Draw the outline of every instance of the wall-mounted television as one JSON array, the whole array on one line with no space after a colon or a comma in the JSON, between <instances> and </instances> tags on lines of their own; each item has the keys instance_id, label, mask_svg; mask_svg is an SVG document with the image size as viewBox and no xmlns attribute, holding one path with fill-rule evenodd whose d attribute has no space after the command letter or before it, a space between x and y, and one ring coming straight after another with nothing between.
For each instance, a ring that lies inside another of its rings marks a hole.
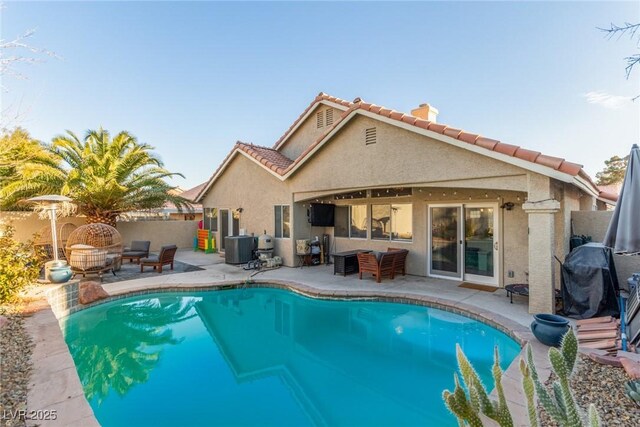
<instances>
[{"instance_id":1,"label":"wall-mounted television","mask_svg":"<svg viewBox=\"0 0 640 427\"><path fill-rule=\"evenodd\" d=\"M326 204L312 203L310 207L309 217L309 221L312 226L329 227L334 227L334 221L335 205L331 204Z\"/></svg>"}]
</instances>

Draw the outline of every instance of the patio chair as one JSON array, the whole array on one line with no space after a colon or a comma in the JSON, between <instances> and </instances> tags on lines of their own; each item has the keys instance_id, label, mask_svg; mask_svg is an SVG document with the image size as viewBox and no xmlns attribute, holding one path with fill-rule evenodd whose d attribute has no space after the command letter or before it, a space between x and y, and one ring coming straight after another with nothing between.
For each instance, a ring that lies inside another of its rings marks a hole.
<instances>
[{"instance_id":1,"label":"patio chair","mask_svg":"<svg viewBox=\"0 0 640 427\"><path fill-rule=\"evenodd\" d=\"M159 273L162 273L163 265L169 264L172 271L174 267L174 259L177 249L177 245L166 245L162 246L160 252L158 256L152 256L140 259L140 270L142 274L144 266L153 266L154 270L157 268Z\"/></svg>"},{"instance_id":2,"label":"patio chair","mask_svg":"<svg viewBox=\"0 0 640 427\"><path fill-rule=\"evenodd\" d=\"M396 248L392 248L390 247L386 250L389 252L396 252L396 255L394 271L394 277L396 273L401 273L404 277L406 274L406 259L409 251L406 249Z\"/></svg>"},{"instance_id":3,"label":"patio chair","mask_svg":"<svg viewBox=\"0 0 640 427\"><path fill-rule=\"evenodd\" d=\"M130 263L136 260L137 264L141 264L140 263L141 258L147 258L149 255L150 241L132 241L131 247L125 247L122 256L123 259L129 259Z\"/></svg>"},{"instance_id":4,"label":"patio chair","mask_svg":"<svg viewBox=\"0 0 640 427\"><path fill-rule=\"evenodd\" d=\"M396 256L396 252L386 252L381 254L379 261L374 253L358 253L357 255L359 266L359 279L362 279L362 273L371 273L376 279L377 283L381 283L381 278L387 276L393 279L394 277L394 261Z\"/></svg>"},{"instance_id":5,"label":"patio chair","mask_svg":"<svg viewBox=\"0 0 640 427\"><path fill-rule=\"evenodd\" d=\"M69 258L69 263L74 277L78 274L82 274L82 278L89 274L97 274L102 281L102 274L109 271L115 276L116 258L113 256L109 256L107 249L96 248L90 245L76 244L67 249L67 254Z\"/></svg>"}]
</instances>

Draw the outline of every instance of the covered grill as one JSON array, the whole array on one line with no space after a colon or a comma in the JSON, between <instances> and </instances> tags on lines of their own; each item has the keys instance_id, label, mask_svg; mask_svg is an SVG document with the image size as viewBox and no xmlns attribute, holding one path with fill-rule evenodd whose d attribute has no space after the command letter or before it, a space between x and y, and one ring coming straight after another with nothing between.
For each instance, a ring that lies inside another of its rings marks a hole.
<instances>
[{"instance_id":1,"label":"covered grill","mask_svg":"<svg viewBox=\"0 0 640 427\"><path fill-rule=\"evenodd\" d=\"M564 314L570 317L581 319L610 315L615 317L619 317L620 311L617 296L619 292L619 286L611 250L600 243L589 243L573 250L567 257L562 267L562 292L564 308Z\"/></svg>"}]
</instances>

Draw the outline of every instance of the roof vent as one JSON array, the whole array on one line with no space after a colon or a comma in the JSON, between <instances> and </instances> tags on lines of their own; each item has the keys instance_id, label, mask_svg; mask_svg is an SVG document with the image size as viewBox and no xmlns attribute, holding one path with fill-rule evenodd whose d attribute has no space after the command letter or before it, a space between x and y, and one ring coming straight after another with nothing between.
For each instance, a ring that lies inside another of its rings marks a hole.
<instances>
[{"instance_id":1,"label":"roof vent","mask_svg":"<svg viewBox=\"0 0 640 427\"><path fill-rule=\"evenodd\" d=\"M377 141L377 131L375 127L371 128L369 128L365 130L365 144L368 145L375 144Z\"/></svg>"},{"instance_id":2,"label":"roof vent","mask_svg":"<svg viewBox=\"0 0 640 427\"><path fill-rule=\"evenodd\" d=\"M334 118L333 114L333 110L332 108L328 108L325 113L325 122L326 126L331 126L333 123Z\"/></svg>"},{"instance_id":3,"label":"roof vent","mask_svg":"<svg viewBox=\"0 0 640 427\"><path fill-rule=\"evenodd\" d=\"M323 111L321 111L316 114L316 119L317 127L318 129L323 127L324 125L324 118Z\"/></svg>"},{"instance_id":4,"label":"roof vent","mask_svg":"<svg viewBox=\"0 0 640 427\"><path fill-rule=\"evenodd\" d=\"M420 104L418 108L412 110L411 113L412 116L416 117L433 122L436 122L436 119L439 112L436 108L431 106L427 103L423 103L425 104Z\"/></svg>"}]
</instances>

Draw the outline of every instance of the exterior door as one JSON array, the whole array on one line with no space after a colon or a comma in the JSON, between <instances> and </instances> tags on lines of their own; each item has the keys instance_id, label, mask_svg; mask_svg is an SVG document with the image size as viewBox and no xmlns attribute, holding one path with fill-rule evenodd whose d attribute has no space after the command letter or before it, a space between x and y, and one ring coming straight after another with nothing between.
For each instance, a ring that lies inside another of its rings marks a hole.
<instances>
[{"instance_id":1,"label":"exterior door","mask_svg":"<svg viewBox=\"0 0 640 427\"><path fill-rule=\"evenodd\" d=\"M230 229L229 225L230 217L230 213L229 209L220 209L220 228L219 226L220 234L220 238L219 247L223 252L225 248L225 237L231 235L229 233Z\"/></svg>"},{"instance_id":2,"label":"exterior door","mask_svg":"<svg viewBox=\"0 0 640 427\"><path fill-rule=\"evenodd\" d=\"M428 264L428 276L462 280L498 286L499 259L498 228L498 204L484 204L432 205L428 208L429 240L430 246Z\"/></svg>"},{"instance_id":3,"label":"exterior door","mask_svg":"<svg viewBox=\"0 0 640 427\"><path fill-rule=\"evenodd\" d=\"M219 246L220 250L224 251L225 247L225 237L230 236L239 236L239 223L240 213L236 210L231 211L230 209L220 209L220 228L219 226L220 233Z\"/></svg>"},{"instance_id":4,"label":"exterior door","mask_svg":"<svg viewBox=\"0 0 640 427\"><path fill-rule=\"evenodd\" d=\"M430 240L429 275L442 277L462 279L461 258L461 239L460 235L461 223L460 221L462 206L441 206L433 205L429 208Z\"/></svg>"},{"instance_id":5,"label":"exterior door","mask_svg":"<svg viewBox=\"0 0 640 427\"><path fill-rule=\"evenodd\" d=\"M493 204L474 205L465 205L464 210L464 279L474 282L498 285L498 261L499 249L497 232L498 216L497 205Z\"/></svg>"}]
</instances>

